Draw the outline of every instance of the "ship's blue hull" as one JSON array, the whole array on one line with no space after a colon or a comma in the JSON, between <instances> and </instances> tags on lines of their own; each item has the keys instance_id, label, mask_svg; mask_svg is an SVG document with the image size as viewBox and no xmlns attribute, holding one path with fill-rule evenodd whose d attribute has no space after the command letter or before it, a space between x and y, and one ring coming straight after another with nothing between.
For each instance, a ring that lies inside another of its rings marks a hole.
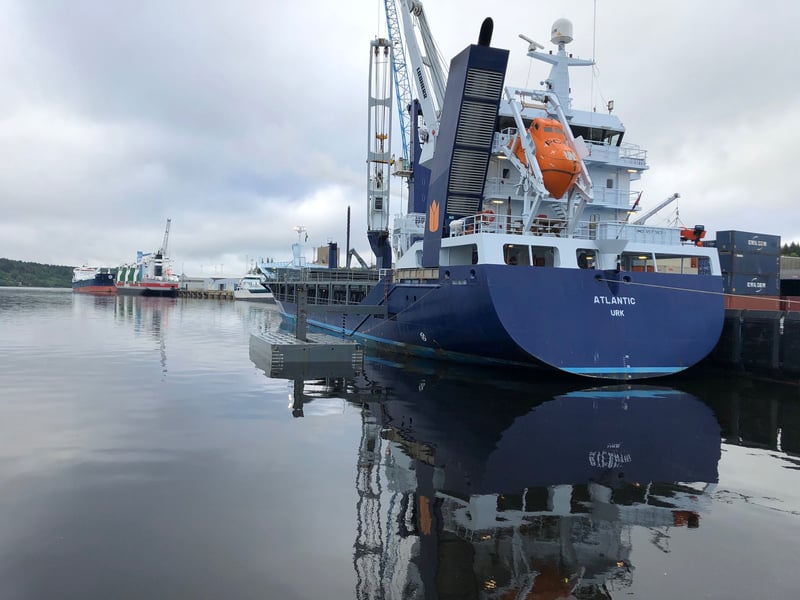
<instances>
[{"instance_id":1,"label":"ship's blue hull","mask_svg":"<svg viewBox=\"0 0 800 600\"><path fill-rule=\"evenodd\" d=\"M99 273L92 278L72 282L72 290L76 293L105 294L116 294L116 289L114 275L110 273Z\"/></svg>"},{"instance_id":2,"label":"ship's blue hull","mask_svg":"<svg viewBox=\"0 0 800 600\"><path fill-rule=\"evenodd\" d=\"M375 345L417 356L480 363L521 363L553 368L579 375L623 380L656 377L676 373L696 364L711 352L718 340L725 315L721 277L640 272L636 273L495 265L474 265L442 268L443 278L437 283L378 283L362 303L369 305L387 305L388 317L326 313L323 307L308 305L308 324L355 338L368 346ZM284 316L295 319L297 305L279 297Z\"/></svg>"}]
</instances>

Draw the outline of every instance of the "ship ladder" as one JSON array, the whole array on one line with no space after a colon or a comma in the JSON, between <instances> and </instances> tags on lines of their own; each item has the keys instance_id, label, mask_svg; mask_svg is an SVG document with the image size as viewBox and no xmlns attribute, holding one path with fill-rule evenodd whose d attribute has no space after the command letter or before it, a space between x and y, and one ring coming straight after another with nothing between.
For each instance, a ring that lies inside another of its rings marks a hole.
<instances>
[{"instance_id":1,"label":"ship ladder","mask_svg":"<svg viewBox=\"0 0 800 600\"><path fill-rule=\"evenodd\" d=\"M558 219L562 220L567 221L567 213L562 202L557 202L553 204L553 208L554 212Z\"/></svg>"}]
</instances>

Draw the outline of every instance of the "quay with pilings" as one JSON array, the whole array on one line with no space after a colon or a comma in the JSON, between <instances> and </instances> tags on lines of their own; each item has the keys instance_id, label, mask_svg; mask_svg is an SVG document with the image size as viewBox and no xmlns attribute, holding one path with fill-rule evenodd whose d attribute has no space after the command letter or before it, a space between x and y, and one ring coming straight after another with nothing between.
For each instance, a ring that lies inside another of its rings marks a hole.
<instances>
[{"instance_id":1,"label":"quay with pilings","mask_svg":"<svg viewBox=\"0 0 800 600\"><path fill-rule=\"evenodd\" d=\"M744 375L796 384L800 384L800 313L796 310L749 310L727 309L722 332L719 342L706 360L694 369L702 369L703 365Z\"/></svg>"},{"instance_id":2,"label":"quay with pilings","mask_svg":"<svg viewBox=\"0 0 800 600\"><path fill-rule=\"evenodd\" d=\"M222 300L234 300L233 290L214 290L192 289L178 289L178 298L196 298Z\"/></svg>"}]
</instances>

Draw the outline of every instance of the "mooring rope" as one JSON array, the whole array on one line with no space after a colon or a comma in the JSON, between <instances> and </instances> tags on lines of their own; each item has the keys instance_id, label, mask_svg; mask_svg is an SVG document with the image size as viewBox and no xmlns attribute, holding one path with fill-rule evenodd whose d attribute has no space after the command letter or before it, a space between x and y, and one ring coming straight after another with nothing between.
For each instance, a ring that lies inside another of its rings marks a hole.
<instances>
[{"instance_id":1,"label":"mooring rope","mask_svg":"<svg viewBox=\"0 0 800 600\"><path fill-rule=\"evenodd\" d=\"M676 291L692 292L700 294L715 295L732 298L758 299L759 300L775 302L778 297L774 296L767 297L755 295L736 294L724 292L719 292L708 290L702 290L648 283L638 282L632 280L626 281L622 279L610 279L596 276L594 280L598 282L617 283L623 285L639 286ZM790 304L795 303L800 305L800 301L784 300Z\"/></svg>"}]
</instances>

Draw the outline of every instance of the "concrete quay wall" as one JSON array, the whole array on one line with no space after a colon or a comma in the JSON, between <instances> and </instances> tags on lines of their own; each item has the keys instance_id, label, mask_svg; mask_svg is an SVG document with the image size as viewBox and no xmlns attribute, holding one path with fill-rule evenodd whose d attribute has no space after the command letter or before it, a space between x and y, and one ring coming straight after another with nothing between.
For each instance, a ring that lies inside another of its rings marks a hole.
<instances>
[{"instance_id":1,"label":"concrete quay wall","mask_svg":"<svg viewBox=\"0 0 800 600\"><path fill-rule=\"evenodd\" d=\"M800 383L800 313L792 311L750 310L727 310L722 333L719 342L706 361L711 365L747 374Z\"/></svg>"}]
</instances>

